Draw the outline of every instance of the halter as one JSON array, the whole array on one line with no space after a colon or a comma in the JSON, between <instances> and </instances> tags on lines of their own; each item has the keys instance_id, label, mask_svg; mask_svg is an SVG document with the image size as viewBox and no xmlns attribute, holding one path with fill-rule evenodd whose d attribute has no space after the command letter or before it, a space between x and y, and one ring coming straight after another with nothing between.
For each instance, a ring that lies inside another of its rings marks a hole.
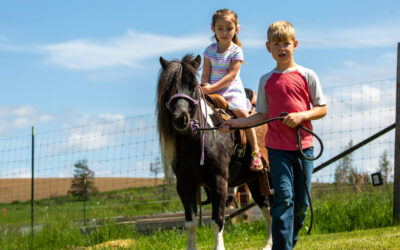
<instances>
[{"instance_id":1,"label":"halter","mask_svg":"<svg viewBox=\"0 0 400 250\"><path fill-rule=\"evenodd\" d=\"M165 105L166 105L167 109L171 111L171 109L170 105L173 100L178 98L182 98L186 99L192 103L196 108L199 103L199 100L194 99L186 94L178 93L171 96L171 97ZM205 128L206 121L205 123L204 118L200 107L200 123L199 125L197 121L191 120L190 122L190 126L191 130L196 132L201 128ZM203 166L204 164L204 152L205 136L204 131L200 131L201 137L201 154L200 165ZM204 94L200 86L197 88L200 92L200 93L204 100L205 100ZM207 108L205 108L205 116L207 120Z\"/></svg>"},{"instance_id":2,"label":"halter","mask_svg":"<svg viewBox=\"0 0 400 250\"><path fill-rule=\"evenodd\" d=\"M170 105L173 100L177 98L183 98L188 100L195 106L197 106L199 102L199 100L196 100L185 94L177 93L179 94L175 94L172 96L171 97L168 102L165 103L167 104L165 104L168 110L171 110Z\"/></svg>"}]
</instances>

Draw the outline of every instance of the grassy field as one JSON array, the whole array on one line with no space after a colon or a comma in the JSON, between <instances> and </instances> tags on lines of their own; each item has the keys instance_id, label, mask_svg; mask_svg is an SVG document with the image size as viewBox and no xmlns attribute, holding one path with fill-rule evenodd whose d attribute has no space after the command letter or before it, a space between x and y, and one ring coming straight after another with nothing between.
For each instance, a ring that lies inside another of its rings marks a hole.
<instances>
[{"instance_id":1,"label":"grassy field","mask_svg":"<svg viewBox=\"0 0 400 250\"><path fill-rule=\"evenodd\" d=\"M306 217L306 223L300 234L301 238L297 249L351 249L358 248L369 249L380 248L379 241L385 249L399 249L399 227L393 227L392 220L392 186L368 187L357 188L350 186L336 187L332 184L313 184L313 202L315 219L311 236L306 235L306 229L309 225L310 217ZM133 226L123 226L117 225L111 220L96 231L88 235L81 234L80 228L83 224L83 202L67 196L40 200L35 202L35 224L39 224L40 228L34 234L33 244L35 249L49 249L82 248L95 246L99 244L116 244L129 249L172 249L184 249L186 245L186 233L178 229L163 231L159 231L146 235L137 232ZM95 219L107 219L124 216L131 216L146 215L164 212L173 212L182 210L182 206L177 198L174 186L161 186L154 187L144 187L99 193L86 202L86 210L85 214L89 224ZM0 204L7 207L7 218L0 219L0 243L1 249L29 249L32 241L28 230L21 230L25 227L30 225L30 211L29 202L14 202ZM265 224L261 222L241 223L226 227L224 237L228 249L258 249L264 244L266 232ZM197 231L197 241L200 249L210 249L213 245L213 237L211 228L203 227Z\"/></svg>"},{"instance_id":2,"label":"grassy field","mask_svg":"<svg viewBox=\"0 0 400 250\"><path fill-rule=\"evenodd\" d=\"M142 249L186 249L186 232L177 229L173 230L160 231L147 235L137 233L134 229L128 226L117 227L111 224L88 236L83 237L78 230L70 228L68 224L60 224L56 229L51 227L43 229L41 233L37 234L33 243L34 249ZM301 235L298 243L296 249L400 249L400 226L393 226L391 227L377 228L366 230L359 230L347 232L324 234ZM252 222L250 223L240 223L226 228L224 234L225 245L227 249L258 249L262 248L265 242L265 225L261 222ZM198 249L212 249L213 245L213 234L211 229L207 227L198 228L197 235ZM30 248L30 236L28 235L16 240L12 243L0 244L3 249L26 249ZM66 227L64 230L59 230L61 226Z\"/></svg>"},{"instance_id":3,"label":"grassy field","mask_svg":"<svg viewBox=\"0 0 400 250\"><path fill-rule=\"evenodd\" d=\"M301 250L322 249L400 249L400 226L396 227L390 227L366 230L361 230L350 232L302 236L295 248ZM185 238L179 234L178 240L172 236L169 242L178 242L174 247L164 241L169 235L161 236L159 240L153 236L149 239L145 239L147 236L141 239L133 239L114 241L114 246L125 246L126 249L185 249ZM261 249L264 245L266 239L262 238L249 236L247 231L243 228L244 232L241 234L230 232L226 233L224 237L225 241L225 247L232 250L251 249ZM198 238L199 245L199 249L213 249L213 243L208 239L212 239L212 235L204 232L199 232L203 236ZM102 245L103 247L108 246L107 243ZM149 244L150 240L153 244Z\"/></svg>"}]
</instances>

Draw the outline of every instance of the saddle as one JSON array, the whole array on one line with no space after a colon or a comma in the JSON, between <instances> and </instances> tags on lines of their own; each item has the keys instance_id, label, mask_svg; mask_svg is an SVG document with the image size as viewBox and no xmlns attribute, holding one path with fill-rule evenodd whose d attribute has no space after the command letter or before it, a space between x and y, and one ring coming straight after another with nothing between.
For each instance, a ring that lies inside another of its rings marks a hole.
<instances>
[{"instance_id":1,"label":"saddle","mask_svg":"<svg viewBox=\"0 0 400 250\"><path fill-rule=\"evenodd\" d=\"M270 170L267 157L267 151L265 145L264 139L267 129L267 124L257 128L256 131L257 140L259 145L260 151L262 154L262 159L263 165L267 167L260 173L259 177L260 185L260 191L262 195L272 195L273 191L269 175ZM235 117L232 112L228 110L228 104L224 97L220 95L216 94L209 94L205 96L206 100L212 105L213 105L216 111L219 112L221 116L224 121L231 119ZM234 154L238 155L238 149L243 158L245 154L245 146L247 142L245 130L236 130L234 133L234 137L236 145L234 150ZM200 194L200 186L198 186L197 191L197 205L205 205L211 203L211 200L208 188L204 186L207 195L207 199L205 201L201 201ZM255 113L255 102L252 97L248 99L252 100L252 108L250 114Z\"/></svg>"},{"instance_id":2,"label":"saddle","mask_svg":"<svg viewBox=\"0 0 400 250\"><path fill-rule=\"evenodd\" d=\"M228 103L223 96L222 96L218 94L207 94L209 95L205 95L206 100L213 105L216 110L220 113L224 121L234 118L235 118L234 114L229 110L228 109ZM244 130L236 130L234 133L234 137L236 145L236 150L240 149L244 149L245 145L246 147L247 141L246 134ZM244 156L244 152L245 151L241 152Z\"/></svg>"}]
</instances>

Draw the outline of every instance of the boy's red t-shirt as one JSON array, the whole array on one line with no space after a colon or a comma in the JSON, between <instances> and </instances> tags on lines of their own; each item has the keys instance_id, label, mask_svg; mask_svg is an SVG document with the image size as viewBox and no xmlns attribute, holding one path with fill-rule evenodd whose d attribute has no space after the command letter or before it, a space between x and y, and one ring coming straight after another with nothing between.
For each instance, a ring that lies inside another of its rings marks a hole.
<instances>
[{"instance_id":1,"label":"boy's red t-shirt","mask_svg":"<svg viewBox=\"0 0 400 250\"><path fill-rule=\"evenodd\" d=\"M265 96L258 94L257 108L257 112L262 113L268 113L268 119L279 117L282 112L287 112L289 113L310 110L311 104L316 105L326 105L323 95L321 87L317 76L313 71L297 65L296 68L281 72L274 70L260 78L259 93L265 92ZM268 131L265 140L266 147L275 149L288 150L298 150L297 133L296 128L290 128L279 121L274 121L268 124ZM305 131L300 129L301 140L303 149L313 146L313 136ZM312 131L312 125L310 120L301 123L300 125Z\"/></svg>"}]
</instances>

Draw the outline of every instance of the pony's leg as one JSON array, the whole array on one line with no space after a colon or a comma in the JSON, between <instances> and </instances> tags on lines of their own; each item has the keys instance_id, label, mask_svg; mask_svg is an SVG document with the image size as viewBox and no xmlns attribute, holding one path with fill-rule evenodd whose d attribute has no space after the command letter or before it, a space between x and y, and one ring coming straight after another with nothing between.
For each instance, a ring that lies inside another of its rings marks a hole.
<instances>
[{"instance_id":1,"label":"pony's leg","mask_svg":"<svg viewBox=\"0 0 400 250\"><path fill-rule=\"evenodd\" d=\"M225 204L227 193L228 186L226 180L221 176L217 175L215 178L215 182L212 188L212 217L211 226L214 232L214 237L215 243L214 250L225 250L223 239L224 220Z\"/></svg>"},{"instance_id":2,"label":"pony's leg","mask_svg":"<svg viewBox=\"0 0 400 250\"><path fill-rule=\"evenodd\" d=\"M248 186L254 200L260 208L264 217L266 221L267 231L267 237L266 244L263 249L264 250L268 250L272 248L272 232L271 230L272 220L270 212L270 206L272 199L269 199L269 197L261 195L261 193L258 179L257 177L254 181L247 183Z\"/></svg>"},{"instance_id":3,"label":"pony's leg","mask_svg":"<svg viewBox=\"0 0 400 250\"><path fill-rule=\"evenodd\" d=\"M187 231L187 249L190 250L195 250L197 249L196 244L196 231L197 227L196 226L196 222L194 214L193 214L192 218L194 219L191 221L185 221L185 227Z\"/></svg>"},{"instance_id":4,"label":"pony's leg","mask_svg":"<svg viewBox=\"0 0 400 250\"><path fill-rule=\"evenodd\" d=\"M272 230L271 232L272 219L270 211L270 207L262 207L261 210L264 217L266 221L267 231L267 239L266 244L263 249L264 250L268 250L272 249Z\"/></svg>"},{"instance_id":5,"label":"pony's leg","mask_svg":"<svg viewBox=\"0 0 400 250\"><path fill-rule=\"evenodd\" d=\"M219 226L213 219L211 222L211 226L214 232L214 237L215 243L214 250L223 250L225 249L223 239L223 225L221 231Z\"/></svg>"},{"instance_id":6,"label":"pony's leg","mask_svg":"<svg viewBox=\"0 0 400 250\"><path fill-rule=\"evenodd\" d=\"M197 210L196 203L196 186L190 183L182 183L182 181L177 181L177 190L185 210L185 225L187 232L187 250L197 250L196 241L196 208Z\"/></svg>"}]
</instances>

